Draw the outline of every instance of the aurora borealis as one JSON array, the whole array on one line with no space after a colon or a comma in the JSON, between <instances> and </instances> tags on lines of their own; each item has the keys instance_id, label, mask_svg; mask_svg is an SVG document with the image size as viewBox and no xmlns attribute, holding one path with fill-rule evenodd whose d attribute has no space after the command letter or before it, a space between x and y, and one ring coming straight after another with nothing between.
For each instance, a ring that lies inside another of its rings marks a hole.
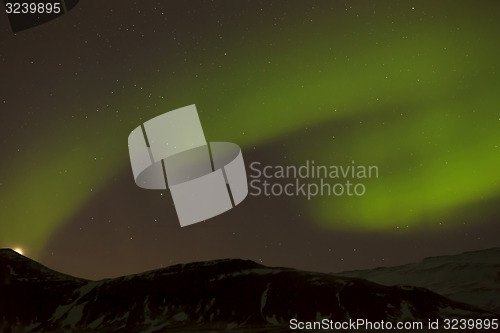
<instances>
[{"instance_id":1,"label":"aurora borealis","mask_svg":"<svg viewBox=\"0 0 500 333\"><path fill-rule=\"evenodd\" d=\"M270 264L328 271L401 262L431 254L499 245L500 161L500 112L498 60L500 56L500 4L495 1L376 1L296 1L290 2L208 1L174 2L113 0L104 2L83 2L64 17L13 35L4 16L0 21L0 155L0 247L22 247L28 255L64 272L90 277L129 273L172 263L227 257L244 257ZM361 197L281 198L247 198L240 209L188 229L179 230L168 192L145 193L134 187L128 159L127 135L140 123L166 111L192 104L197 106L207 139L234 142L241 146L247 167L253 160L272 165L301 165L308 159L324 165L377 165L380 175L366 181L366 194Z\"/></svg>"}]
</instances>

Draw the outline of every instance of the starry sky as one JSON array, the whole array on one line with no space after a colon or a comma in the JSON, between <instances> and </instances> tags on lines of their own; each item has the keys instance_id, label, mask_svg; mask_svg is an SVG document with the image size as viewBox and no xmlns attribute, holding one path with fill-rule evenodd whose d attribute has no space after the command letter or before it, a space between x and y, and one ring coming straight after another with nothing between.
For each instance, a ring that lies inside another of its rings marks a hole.
<instances>
[{"instance_id":1,"label":"starry sky","mask_svg":"<svg viewBox=\"0 0 500 333\"><path fill-rule=\"evenodd\" d=\"M135 273L179 263L222 258L244 258L268 265L328 272L401 264L431 256L500 246L500 85L498 60L500 56L500 4L496 1L151 1L110 0L106 1L83 1L67 14L38 27L12 34L6 15L0 16L0 247L22 248L24 254L58 271L92 279ZM377 165L380 177L365 180L366 194L360 197L317 196L313 198L278 196L250 196L235 209L202 223L181 229L169 191L146 191L135 186L128 155L127 138L131 130L154 116L189 104L196 104L207 140L236 142L242 149L247 168L254 160L266 165L302 165L308 160L325 165Z\"/></svg>"}]
</instances>

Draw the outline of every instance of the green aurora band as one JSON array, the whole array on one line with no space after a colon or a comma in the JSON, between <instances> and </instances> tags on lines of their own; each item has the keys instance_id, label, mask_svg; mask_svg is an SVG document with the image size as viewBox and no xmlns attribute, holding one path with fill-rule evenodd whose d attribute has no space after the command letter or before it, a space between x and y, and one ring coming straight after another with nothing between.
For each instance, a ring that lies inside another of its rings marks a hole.
<instances>
[{"instance_id":1,"label":"green aurora band","mask_svg":"<svg viewBox=\"0 0 500 333\"><path fill-rule=\"evenodd\" d=\"M389 11L375 15L369 10L359 10L359 18L340 13L336 20L319 11L309 14L311 22L289 23L284 29L262 33L257 30L243 41L237 39L238 31L233 31L233 46L225 55L220 50L210 49L209 41L200 41L207 51L186 61L167 61L157 54L147 60L164 68L164 73L177 73L153 80L147 93L135 96L117 91L110 99L113 109L63 127L41 129L37 140L0 170L4 176L0 198L0 244L10 246L21 244L36 254L56 229L80 209L119 172L130 166L125 153L128 132L145 120L172 109L195 103L199 110L206 137L210 140L235 142L248 149L286 140L287 163L303 164L308 158L322 164L347 165L353 160L358 164L377 165L380 171L379 178L366 181L367 194L361 198L331 197L302 202L313 219L328 228L370 229L388 232L407 225L422 228L441 220L453 220L449 227L461 222L457 215L461 207L474 207L477 222L488 213L481 204L498 198L500 194L500 115L498 65L500 20L483 20L490 9L460 2L452 5L434 4L425 9L428 15L406 14L388 19ZM71 91L61 83L61 90L67 89L68 99L64 103L69 109L74 102ZM198 66L201 58L213 59L213 65ZM83 101L83 108L95 109L90 101ZM80 88L93 84L90 75ZM120 111L120 123L116 116L115 109Z\"/></svg>"}]
</instances>

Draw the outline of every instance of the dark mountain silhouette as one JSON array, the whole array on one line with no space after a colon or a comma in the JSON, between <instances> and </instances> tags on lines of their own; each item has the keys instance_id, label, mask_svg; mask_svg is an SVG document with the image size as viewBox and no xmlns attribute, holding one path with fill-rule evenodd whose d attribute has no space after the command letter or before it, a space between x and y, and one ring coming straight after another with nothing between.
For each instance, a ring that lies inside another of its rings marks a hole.
<instances>
[{"instance_id":1,"label":"dark mountain silhouette","mask_svg":"<svg viewBox=\"0 0 500 333\"><path fill-rule=\"evenodd\" d=\"M285 268L269 268L247 260L220 260L179 265L134 275L98 281L89 281L65 275L51 270L10 250L0 250L0 332L155 332L224 331L253 332L288 331L290 319L295 318L301 321L312 321L326 318L337 321L361 318L371 321L424 321L454 317L463 318L498 318L493 313L448 299L426 289L408 286L383 286L363 279L308 272Z\"/></svg>"},{"instance_id":2,"label":"dark mountain silhouette","mask_svg":"<svg viewBox=\"0 0 500 333\"><path fill-rule=\"evenodd\" d=\"M461 254L426 258L421 262L392 267L380 267L375 269L351 271L334 274L336 275L361 278L381 284L386 285L409 284L414 286L426 288L446 297L458 301L500 314L500 248L491 248L489 249L467 252Z\"/></svg>"}]
</instances>

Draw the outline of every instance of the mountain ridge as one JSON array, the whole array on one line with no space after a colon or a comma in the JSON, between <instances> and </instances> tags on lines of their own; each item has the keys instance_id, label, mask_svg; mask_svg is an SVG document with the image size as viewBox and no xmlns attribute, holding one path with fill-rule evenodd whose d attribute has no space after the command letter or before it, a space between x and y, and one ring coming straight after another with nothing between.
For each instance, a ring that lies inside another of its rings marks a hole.
<instances>
[{"instance_id":1,"label":"mountain ridge","mask_svg":"<svg viewBox=\"0 0 500 333\"><path fill-rule=\"evenodd\" d=\"M418 262L388 267L378 267L373 269L345 271L331 274L339 276L363 278L377 283L389 286L391 285L408 284L428 289L451 299L473 305L493 312L500 313L500 248L495 247L481 250L463 252L462 254L431 257L425 258Z\"/></svg>"},{"instance_id":2,"label":"mountain ridge","mask_svg":"<svg viewBox=\"0 0 500 333\"><path fill-rule=\"evenodd\" d=\"M132 275L96 281L74 278L49 269L33 260L12 252L0 250L0 332L122 332L213 331L288 331L289 320L294 318L303 321L312 321L325 318L336 321L361 318L373 321L423 321L447 318L451 316L469 316L475 318L496 318L493 313L462 303L450 300L427 289L409 286L388 287L358 278L335 276L325 273L306 272L290 268L271 268L249 260L237 259L225 259L176 265Z\"/></svg>"}]
</instances>

